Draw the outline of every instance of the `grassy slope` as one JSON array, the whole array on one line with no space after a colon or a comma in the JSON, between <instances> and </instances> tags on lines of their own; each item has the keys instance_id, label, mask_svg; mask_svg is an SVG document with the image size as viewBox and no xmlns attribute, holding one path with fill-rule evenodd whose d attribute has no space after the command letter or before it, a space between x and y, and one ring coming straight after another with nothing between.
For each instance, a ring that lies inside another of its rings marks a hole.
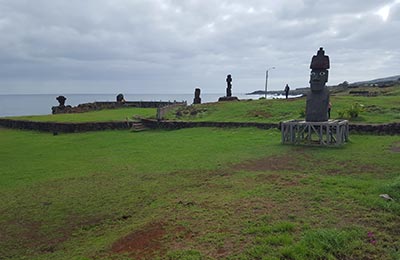
<instances>
[{"instance_id":1,"label":"grassy slope","mask_svg":"<svg viewBox=\"0 0 400 260\"><path fill-rule=\"evenodd\" d=\"M300 112L305 110L306 97L297 99L283 100L261 100L219 103L209 103L194 106L193 110L201 111L195 115L190 115L190 112L193 108L189 109L187 114L181 117L176 117L176 110L167 117L174 120L210 121L231 122L277 122L294 119L300 119ZM400 122L400 86L387 90L388 92L376 97L368 97L350 96L343 93L336 94L331 96L331 100L333 104L331 118L338 118L338 111L349 108L352 104L357 103L364 105L364 110L359 117L351 120L360 123L377 123Z\"/></svg>"},{"instance_id":2,"label":"grassy slope","mask_svg":"<svg viewBox=\"0 0 400 260\"><path fill-rule=\"evenodd\" d=\"M273 130L268 131L250 128L228 129L198 128L175 131L153 131L134 133L123 131L111 131L53 136L43 133L0 129L1 157L0 170L0 231L0 258L19 259L26 257L30 259L125 259L124 254L112 254L111 249L113 243L128 234L140 230L143 235L149 226L161 226L165 233L149 245L157 249L153 253L146 251L138 252L151 258L182 259L329 259L395 259L399 257L400 243L396 237L400 230L400 180L398 176L400 154L391 150L393 145L400 146L399 136L382 136L352 135L350 144L337 149L285 146L279 145L280 133ZM395 197L396 202L388 202L378 197L382 193L388 193Z\"/></svg>"},{"instance_id":3,"label":"grassy slope","mask_svg":"<svg viewBox=\"0 0 400 260\"><path fill-rule=\"evenodd\" d=\"M124 108L122 109L118 109L102 110L84 113L68 114L45 115L41 116L29 116L7 117L7 118L19 120L39 121L44 122L93 122L116 121L123 121L127 118L131 119L133 116L137 115L143 117L155 117L156 113L156 108Z\"/></svg>"}]
</instances>

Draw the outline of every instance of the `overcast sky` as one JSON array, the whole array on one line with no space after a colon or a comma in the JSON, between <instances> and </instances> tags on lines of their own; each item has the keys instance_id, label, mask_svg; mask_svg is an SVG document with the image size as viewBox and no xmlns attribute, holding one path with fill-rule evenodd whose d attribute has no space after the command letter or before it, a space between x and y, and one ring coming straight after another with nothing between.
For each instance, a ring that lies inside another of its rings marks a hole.
<instances>
[{"instance_id":1,"label":"overcast sky","mask_svg":"<svg viewBox=\"0 0 400 260\"><path fill-rule=\"evenodd\" d=\"M203 93L224 93L226 85L225 79L227 74L232 74L233 82L232 94L243 93L264 88L266 68L277 67L269 72L268 89L282 90L287 83L293 88L309 86L309 65L312 57L322 45L331 62L329 86L345 81L353 82L400 74L400 0L228 0L4 0L0 0L0 94L22 93L193 93L196 87L200 87Z\"/></svg>"}]
</instances>

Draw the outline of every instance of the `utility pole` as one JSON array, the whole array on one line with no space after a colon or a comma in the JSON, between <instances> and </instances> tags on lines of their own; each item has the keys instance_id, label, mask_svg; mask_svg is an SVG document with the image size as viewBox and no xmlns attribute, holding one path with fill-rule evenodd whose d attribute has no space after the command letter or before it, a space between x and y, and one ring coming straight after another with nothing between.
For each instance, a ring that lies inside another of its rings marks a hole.
<instances>
[{"instance_id":1,"label":"utility pole","mask_svg":"<svg viewBox=\"0 0 400 260\"><path fill-rule=\"evenodd\" d=\"M265 99L267 99L267 90L268 80L268 76L269 70L274 69L275 69L275 67L271 67L266 70L266 74L265 89Z\"/></svg>"}]
</instances>

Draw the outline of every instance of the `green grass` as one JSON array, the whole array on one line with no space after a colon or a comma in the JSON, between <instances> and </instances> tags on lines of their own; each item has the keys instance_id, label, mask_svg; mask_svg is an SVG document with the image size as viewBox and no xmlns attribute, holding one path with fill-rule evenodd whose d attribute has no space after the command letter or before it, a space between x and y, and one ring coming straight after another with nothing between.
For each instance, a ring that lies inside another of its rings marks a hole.
<instances>
[{"instance_id":1,"label":"green grass","mask_svg":"<svg viewBox=\"0 0 400 260\"><path fill-rule=\"evenodd\" d=\"M132 116L138 116L146 118L155 118L156 114L156 108L123 108L121 109L116 109L102 110L90 112L83 113L63 114L48 115L28 116L6 117L8 118L18 120L23 120L45 122L72 122L76 123L83 122L93 122L116 121L123 121L127 119L127 118L132 119Z\"/></svg>"},{"instance_id":2,"label":"green grass","mask_svg":"<svg viewBox=\"0 0 400 260\"><path fill-rule=\"evenodd\" d=\"M213 128L198 128L173 131L150 131L134 133L127 131L110 131L54 135L45 133L0 129L0 198L0 259L133 259L141 255L149 259L399 259L400 204L399 191L400 154L390 147L400 142L399 136L351 135L351 143L339 148L324 148L281 145L279 131L250 128L217 129ZM141 249L117 253L112 250L116 243L128 235L143 243ZM378 196L383 193L389 193L396 201L385 201Z\"/></svg>"},{"instance_id":3,"label":"green grass","mask_svg":"<svg viewBox=\"0 0 400 260\"><path fill-rule=\"evenodd\" d=\"M351 135L348 145L337 148L325 148L281 145L279 131L250 128L232 128L228 129L200 128L171 131L154 130L145 132L111 131L53 135L45 133L0 129L0 198L0 259L230 259L400 259L400 243L397 238L400 230L400 154L393 148L400 145L399 136ZM179 120L248 122L277 122L298 118L305 105L305 98L290 100L266 100L214 103L191 106L181 113ZM332 117L336 118L339 112L355 103L363 104L365 110L352 121L360 123L376 123L399 122L399 87L379 90L381 95L374 97L356 97L338 93L332 96L333 108ZM155 116L155 109L130 108L74 114L16 117L21 120L68 122L122 121L135 115L150 118ZM395 201L386 201L378 196L385 193L393 197ZM169 115L169 119L177 119L175 111ZM122 244L126 246L119 250L115 249Z\"/></svg>"}]
</instances>

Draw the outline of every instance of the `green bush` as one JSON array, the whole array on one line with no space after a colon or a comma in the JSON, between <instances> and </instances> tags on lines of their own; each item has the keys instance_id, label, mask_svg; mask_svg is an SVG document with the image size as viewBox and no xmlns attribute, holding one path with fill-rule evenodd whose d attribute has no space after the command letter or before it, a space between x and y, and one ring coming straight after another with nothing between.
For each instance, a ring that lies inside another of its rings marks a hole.
<instances>
[{"instance_id":1,"label":"green bush","mask_svg":"<svg viewBox=\"0 0 400 260\"><path fill-rule=\"evenodd\" d=\"M337 110L338 116L338 117L343 119L347 118L347 114L346 110L339 110L338 112Z\"/></svg>"},{"instance_id":2,"label":"green bush","mask_svg":"<svg viewBox=\"0 0 400 260\"><path fill-rule=\"evenodd\" d=\"M301 118L305 118L306 114L306 110L303 108L299 110L299 117Z\"/></svg>"},{"instance_id":3,"label":"green bush","mask_svg":"<svg viewBox=\"0 0 400 260\"><path fill-rule=\"evenodd\" d=\"M338 117L341 118L345 119L345 118L349 119L353 119L358 117L363 110L364 106L362 104L358 103L353 103L349 108L342 110L340 110L336 113L338 113Z\"/></svg>"},{"instance_id":4,"label":"green bush","mask_svg":"<svg viewBox=\"0 0 400 260\"><path fill-rule=\"evenodd\" d=\"M353 103L349 109L348 108L348 113L350 117L351 118L355 118L359 116L359 115L363 110L363 105L358 103L354 103L354 105Z\"/></svg>"}]
</instances>

